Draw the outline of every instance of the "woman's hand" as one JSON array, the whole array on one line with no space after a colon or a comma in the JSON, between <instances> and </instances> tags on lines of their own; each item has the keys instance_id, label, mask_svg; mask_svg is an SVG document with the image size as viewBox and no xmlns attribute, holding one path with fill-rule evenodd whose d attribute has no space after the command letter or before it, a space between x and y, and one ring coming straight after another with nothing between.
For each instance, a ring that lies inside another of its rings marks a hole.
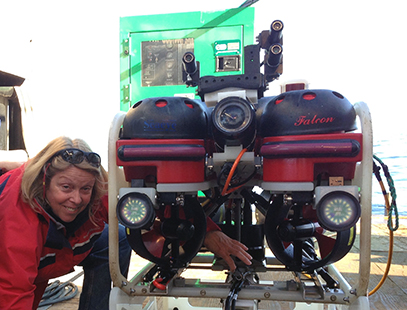
<instances>
[{"instance_id":1,"label":"woman's hand","mask_svg":"<svg viewBox=\"0 0 407 310\"><path fill-rule=\"evenodd\" d=\"M245 245L236 240L229 237L221 231L216 230L207 232L204 242L205 247L216 255L224 259L227 264L232 272L236 269L236 266L233 259L232 259L231 255L235 256L247 265L251 265L251 255L246 252L248 249Z\"/></svg>"}]
</instances>

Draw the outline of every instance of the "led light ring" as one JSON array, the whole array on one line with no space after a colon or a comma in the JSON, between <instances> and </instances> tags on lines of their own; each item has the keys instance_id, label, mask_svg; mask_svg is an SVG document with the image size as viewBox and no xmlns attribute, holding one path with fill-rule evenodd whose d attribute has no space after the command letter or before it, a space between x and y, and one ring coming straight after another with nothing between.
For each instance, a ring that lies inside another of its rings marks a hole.
<instances>
[{"instance_id":1,"label":"led light ring","mask_svg":"<svg viewBox=\"0 0 407 310\"><path fill-rule=\"evenodd\" d=\"M331 231L342 231L347 230L354 226L359 219L361 212L361 208L358 200L354 196L347 192L341 191L335 191L327 194L321 198L316 207L316 210L319 224L324 228Z\"/></svg>"},{"instance_id":2,"label":"led light ring","mask_svg":"<svg viewBox=\"0 0 407 310\"><path fill-rule=\"evenodd\" d=\"M117 205L117 216L120 223L127 227L131 229L142 229L149 228L153 224L155 217L155 211L152 203L149 197L142 193L135 192L131 192L121 197Z\"/></svg>"},{"instance_id":3,"label":"led light ring","mask_svg":"<svg viewBox=\"0 0 407 310\"><path fill-rule=\"evenodd\" d=\"M352 227L346 230L336 232L334 243L328 254L324 257L316 260L303 255L299 265L295 260L295 246L303 240L298 239L292 242L286 242L282 240L278 232L279 225L287 220L286 216L290 210L289 206L284 205L282 195L279 195L273 202L266 215L264 226L264 231L267 242L270 249L278 260L287 267L288 270L297 271L302 271L311 272L317 269L336 262L344 257L351 249L355 240L356 234L356 228ZM321 249L324 245L318 242ZM303 249L305 251L305 244Z\"/></svg>"}]
</instances>

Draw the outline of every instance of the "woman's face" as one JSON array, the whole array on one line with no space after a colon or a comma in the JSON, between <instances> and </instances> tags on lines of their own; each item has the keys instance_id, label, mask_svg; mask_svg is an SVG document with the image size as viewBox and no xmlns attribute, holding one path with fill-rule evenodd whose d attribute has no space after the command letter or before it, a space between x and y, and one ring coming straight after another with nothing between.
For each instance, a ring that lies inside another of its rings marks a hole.
<instances>
[{"instance_id":1,"label":"woman's face","mask_svg":"<svg viewBox=\"0 0 407 310\"><path fill-rule=\"evenodd\" d=\"M96 180L94 175L87 171L81 169L74 166L71 166L63 171L57 173L51 178L49 186L46 190L46 198L51 208L55 215L65 222L72 222L80 212L84 210L89 203L91 198L94 185Z\"/></svg>"}]
</instances>

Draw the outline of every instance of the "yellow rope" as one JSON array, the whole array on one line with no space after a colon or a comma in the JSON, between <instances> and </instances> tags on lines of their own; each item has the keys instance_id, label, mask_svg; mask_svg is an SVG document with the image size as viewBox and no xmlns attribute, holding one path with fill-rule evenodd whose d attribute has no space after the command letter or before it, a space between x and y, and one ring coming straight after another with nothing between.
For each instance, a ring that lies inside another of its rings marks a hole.
<instances>
[{"instance_id":1,"label":"yellow rope","mask_svg":"<svg viewBox=\"0 0 407 310\"><path fill-rule=\"evenodd\" d=\"M389 240L390 238L389 247L389 252L387 262L386 269L380 281L377 285L373 290L369 292L368 296L372 295L378 291L385 281L388 275L390 270L393 253L394 237L394 233L390 228L389 231ZM388 196L386 193L386 190L382 181L379 182L379 183L381 187L384 198L385 199L386 209L388 212L390 209L390 204Z\"/></svg>"}]
</instances>

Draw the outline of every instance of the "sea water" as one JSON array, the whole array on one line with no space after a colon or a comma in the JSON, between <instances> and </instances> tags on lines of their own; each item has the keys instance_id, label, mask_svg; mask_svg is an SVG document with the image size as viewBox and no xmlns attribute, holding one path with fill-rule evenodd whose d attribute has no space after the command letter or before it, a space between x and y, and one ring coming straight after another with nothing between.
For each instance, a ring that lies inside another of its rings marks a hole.
<instances>
[{"instance_id":1,"label":"sea water","mask_svg":"<svg viewBox=\"0 0 407 310\"><path fill-rule=\"evenodd\" d=\"M388 130L385 133L374 130L373 141L373 153L382 161L387 165L395 187L397 209L400 216L407 216L407 134L401 131L395 130L394 131ZM385 203L381 188L375 176L373 176L372 197L372 215L383 215L385 210ZM383 173L383 169L380 169L381 173L382 179L387 190L389 193L389 189L386 178Z\"/></svg>"}]
</instances>

